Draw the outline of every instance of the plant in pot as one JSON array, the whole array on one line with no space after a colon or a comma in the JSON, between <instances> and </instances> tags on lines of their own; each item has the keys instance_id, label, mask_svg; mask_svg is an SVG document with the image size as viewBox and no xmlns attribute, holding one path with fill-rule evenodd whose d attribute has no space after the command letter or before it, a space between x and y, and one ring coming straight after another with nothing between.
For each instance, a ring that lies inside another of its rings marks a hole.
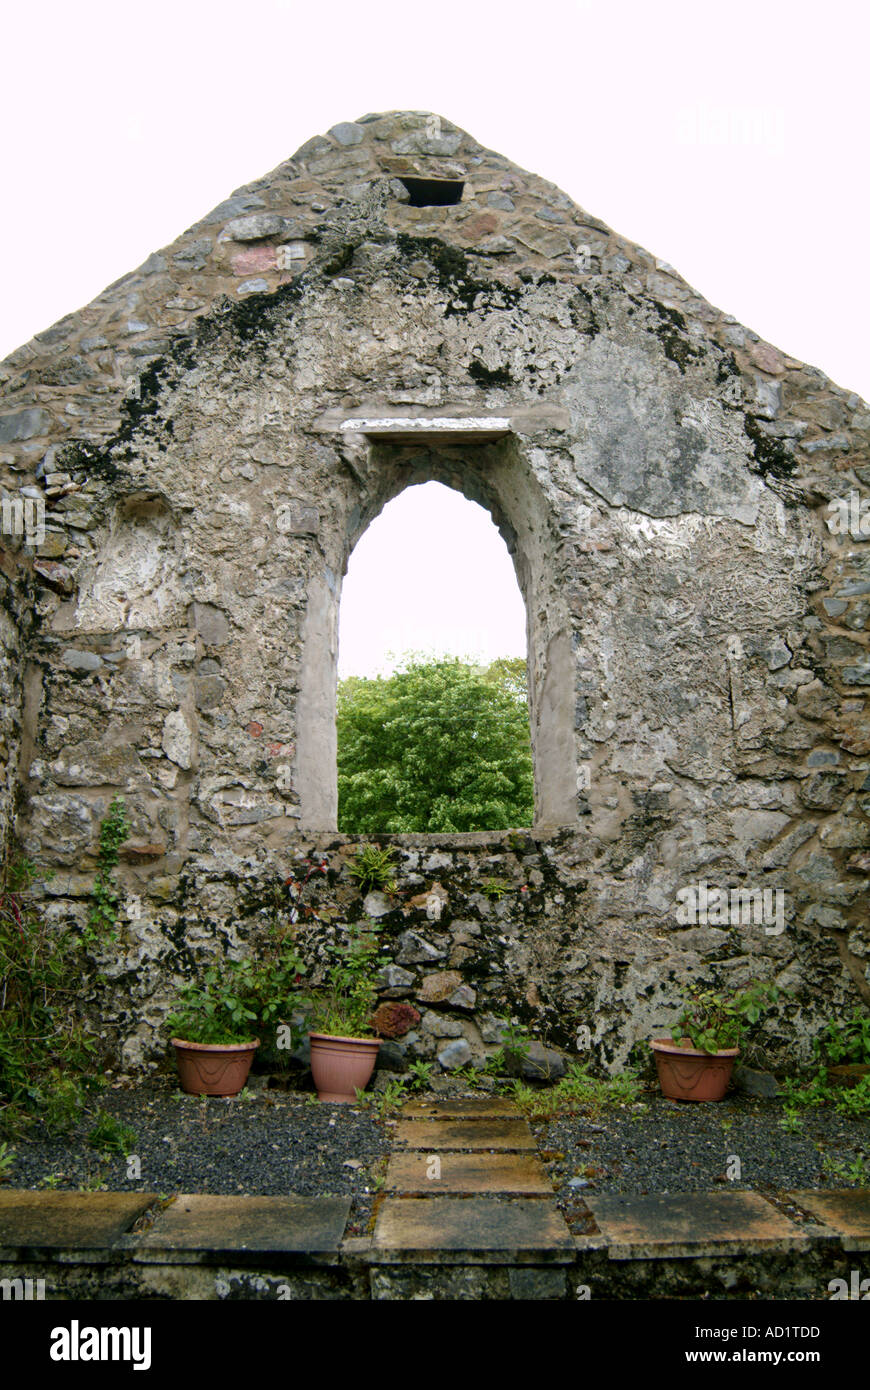
<instances>
[{"instance_id":1,"label":"plant in pot","mask_svg":"<svg viewBox=\"0 0 870 1390\"><path fill-rule=\"evenodd\" d=\"M370 1022L376 1000L375 965L378 954L377 927L372 923L359 923L348 928L336 927L345 937L327 946L328 961L323 982L313 991L307 1004L312 1073L320 1101L345 1103L356 1101L356 1090L363 1090L371 1078L380 1044Z\"/></svg>"},{"instance_id":2,"label":"plant in pot","mask_svg":"<svg viewBox=\"0 0 870 1390\"><path fill-rule=\"evenodd\" d=\"M279 1021L293 1009L304 967L292 941L292 928L275 923L255 959L230 960L206 970L202 986L191 982L182 990L179 1009L169 1020L182 1089L191 1093L224 1096L237 1095L246 1082L261 1033L274 1031Z\"/></svg>"},{"instance_id":3,"label":"plant in pot","mask_svg":"<svg viewBox=\"0 0 870 1390\"><path fill-rule=\"evenodd\" d=\"M653 1039L650 1044L655 1058L662 1094L671 1099L702 1101L720 1101L726 1092L734 1065L747 1032L776 1000L779 992L774 984L753 981L745 989L729 994L708 990L689 989L685 993L685 1003L669 1038Z\"/></svg>"},{"instance_id":4,"label":"plant in pot","mask_svg":"<svg viewBox=\"0 0 870 1390\"><path fill-rule=\"evenodd\" d=\"M229 962L222 967L214 966L206 970L202 984L190 983L181 991L178 1010L168 1020L182 1089L190 1094L221 1096L236 1096L245 1085L259 1040L255 1035L256 1012L249 1007L241 969L246 962Z\"/></svg>"}]
</instances>

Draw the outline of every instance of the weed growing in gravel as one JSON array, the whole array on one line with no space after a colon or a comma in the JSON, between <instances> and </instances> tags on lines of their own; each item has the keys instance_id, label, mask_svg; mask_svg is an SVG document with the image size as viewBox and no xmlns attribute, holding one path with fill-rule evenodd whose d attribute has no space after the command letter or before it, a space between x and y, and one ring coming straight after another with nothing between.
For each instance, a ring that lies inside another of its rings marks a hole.
<instances>
[{"instance_id":1,"label":"weed growing in gravel","mask_svg":"<svg viewBox=\"0 0 870 1390\"><path fill-rule=\"evenodd\" d=\"M10 1173L15 1161L15 1149L10 1147L5 1141L0 1144L0 1182L9 1180Z\"/></svg>"},{"instance_id":2,"label":"weed growing in gravel","mask_svg":"<svg viewBox=\"0 0 870 1390\"><path fill-rule=\"evenodd\" d=\"M822 1158L823 1171L840 1181L844 1181L864 1187L870 1184L870 1168L864 1156L860 1155L850 1164L833 1159L825 1153Z\"/></svg>"},{"instance_id":3,"label":"weed growing in gravel","mask_svg":"<svg viewBox=\"0 0 870 1390\"><path fill-rule=\"evenodd\" d=\"M856 1118L870 1115L870 1074L853 1087L840 1090L835 1101L835 1108L839 1114Z\"/></svg>"},{"instance_id":4,"label":"weed growing in gravel","mask_svg":"<svg viewBox=\"0 0 870 1390\"><path fill-rule=\"evenodd\" d=\"M97 1111L96 1122L88 1134L88 1142L91 1147L99 1151L102 1155L115 1154L126 1155L133 1151L136 1141L136 1135L133 1129L101 1108Z\"/></svg>"},{"instance_id":5,"label":"weed growing in gravel","mask_svg":"<svg viewBox=\"0 0 870 1390\"><path fill-rule=\"evenodd\" d=\"M865 1077L854 1087L848 1088L831 1085L828 1080L825 1069L821 1068L806 1084L788 1080L783 1083L782 1090L786 1113L802 1108L815 1108L831 1104L837 1113L852 1118L862 1118L870 1116L870 1076Z\"/></svg>"},{"instance_id":6,"label":"weed growing in gravel","mask_svg":"<svg viewBox=\"0 0 870 1390\"><path fill-rule=\"evenodd\" d=\"M803 1120L795 1108L787 1107L779 1122L780 1127L787 1133L799 1132L803 1126Z\"/></svg>"},{"instance_id":7,"label":"weed growing in gravel","mask_svg":"<svg viewBox=\"0 0 870 1390\"><path fill-rule=\"evenodd\" d=\"M369 1092L357 1089L356 1094L357 1102L364 1108L372 1109L382 1118L401 1106L409 1092L425 1090L428 1086L434 1064L418 1061L411 1063L405 1076L391 1078L380 1092Z\"/></svg>"},{"instance_id":8,"label":"weed growing in gravel","mask_svg":"<svg viewBox=\"0 0 870 1390\"><path fill-rule=\"evenodd\" d=\"M547 1090L538 1091L518 1081L513 1083L511 1094L516 1103L531 1119L549 1119L557 1116L582 1112L597 1116L606 1107L638 1104L641 1091L641 1084L636 1074L628 1069L616 1076L602 1079L589 1075L589 1063L571 1063L565 1076Z\"/></svg>"}]
</instances>

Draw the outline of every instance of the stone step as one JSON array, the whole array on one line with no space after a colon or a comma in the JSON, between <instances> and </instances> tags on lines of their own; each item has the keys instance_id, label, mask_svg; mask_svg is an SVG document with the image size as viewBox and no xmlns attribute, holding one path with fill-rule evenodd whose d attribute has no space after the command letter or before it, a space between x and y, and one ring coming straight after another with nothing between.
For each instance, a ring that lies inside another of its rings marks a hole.
<instances>
[{"instance_id":1,"label":"stone step","mask_svg":"<svg viewBox=\"0 0 870 1390\"><path fill-rule=\"evenodd\" d=\"M427 1264L500 1263L571 1263L575 1257L575 1242L553 1199L520 1197L401 1196L386 1198L378 1213L369 1258L373 1264L414 1261Z\"/></svg>"},{"instance_id":2,"label":"stone step","mask_svg":"<svg viewBox=\"0 0 870 1390\"><path fill-rule=\"evenodd\" d=\"M456 1120L474 1118L481 1119L521 1117L521 1113L514 1102L504 1097L472 1098L452 1100L419 1100L406 1103L402 1109L402 1116L411 1119L433 1119Z\"/></svg>"},{"instance_id":3,"label":"stone step","mask_svg":"<svg viewBox=\"0 0 870 1390\"><path fill-rule=\"evenodd\" d=\"M507 1153L503 1154L482 1153L431 1155L421 1152L393 1154L389 1162L386 1178L386 1190L408 1195L465 1194L486 1193L553 1196L552 1185L540 1161L532 1155Z\"/></svg>"},{"instance_id":4,"label":"stone step","mask_svg":"<svg viewBox=\"0 0 870 1390\"><path fill-rule=\"evenodd\" d=\"M848 1251L870 1250L870 1190L865 1188L819 1191L796 1191L785 1194L787 1200L795 1204L839 1238L842 1248Z\"/></svg>"},{"instance_id":5,"label":"stone step","mask_svg":"<svg viewBox=\"0 0 870 1390\"><path fill-rule=\"evenodd\" d=\"M609 1258L616 1260L673 1259L688 1257L781 1252L807 1249L810 1237L759 1194L742 1190L714 1193L660 1194L645 1196L598 1195L585 1197L586 1203L608 1245Z\"/></svg>"},{"instance_id":6,"label":"stone step","mask_svg":"<svg viewBox=\"0 0 870 1390\"><path fill-rule=\"evenodd\" d=\"M351 1204L350 1198L294 1196L242 1196L187 1194L180 1195L156 1216L153 1226L139 1240L140 1258L148 1258L149 1253L161 1261L171 1251L204 1252L277 1252L313 1255L339 1252Z\"/></svg>"},{"instance_id":7,"label":"stone step","mask_svg":"<svg viewBox=\"0 0 870 1390\"><path fill-rule=\"evenodd\" d=\"M143 1214L160 1199L155 1193L38 1191L17 1189L0 1191L0 1249L74 1249L78 1250L109 1249L118 1244Z\"/></svg>"},{"instance_id":8,"label":"stone step","mask_svg":"<svg viewBox=\"0 0 870 1390\"><path fill-rule=\"evenodd\" d=\"M397 1143L405 1147L433 1153L451 1151L535 1151L536 1144L528 1123L520 1118L482 1119L430 1119L400 1119L395 1131Z\"/></svg>"}]
</instances>

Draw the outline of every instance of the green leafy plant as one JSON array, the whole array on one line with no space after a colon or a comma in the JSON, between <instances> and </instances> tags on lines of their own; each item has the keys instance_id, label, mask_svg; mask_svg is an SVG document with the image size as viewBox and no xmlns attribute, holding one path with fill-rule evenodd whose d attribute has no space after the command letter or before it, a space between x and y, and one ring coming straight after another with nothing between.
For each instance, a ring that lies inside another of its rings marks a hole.
<instances>
[{"instance_id":1,"label":"green leafy plant","mask_svg":"<svg viewBox=\"0 0 870 1390\"><path fill-rule=\"evenodd\" d=\"M118 863L120 846L129 838L130 830L124 801L115 796L100 826L98 868L91 896L91 905L83 937L87 945L92 945L105 941L113 942L117 940L118 907L121 894L114 876L114 870Z\"/></svg>"},{"instance_id":2,"label":"green leafy plant","mask_svg":"<svg viewBox=\"0 0 870 1390\"><path fill-rule=\"evenodd\" d=\"M8 1181L10 1174L15 1162L15 1149L11 1147L5 1142L0 1142L0 1182Z\"/></svg>"},{"instance_id":3,"label":"green leafy plant","mask_svg":"<svg viewBox=\"0 0 870 1390\"><path fill-rule=\"evenodd\" d=\"M501 1050L505 1064L509 1066L512 1062L520 1063L529 1056L531 1040L526 1032L519 1026L510 1021L501 1028Z\"/></svg>"},{"instance_id":4,"label":"green leafy plant","mask_svg":"<svg viewBox=\"0 0 870 1390\"><path fill-rule=\"evenodd\" d=\"M841 1023L831 1019L820 1034L814 1039L813 1048L814 1056L822 1063L833 1065L849 1064L870 1065L870 1012L856 1008L850 1018Z\"/></svg>"},{"instance_id":5,"label":"green leafy plant","mask_svg":"<svg viewBox=\"0 0 870 1390\"><path fill-rule=\"evenodd\" d=\"M166 1021L172 1035L186 1041L204 1044L229 1044L253 1041L257 1015L250 1005L243 979L245 962L228 962L221 966L213 966L206 970L202 982L190 982L180 992L180 1008Z\"/></svg>"},{"instance_id":6,"label":"green leafy plant","mask_svg":"<svg viewBox=\"0 0 870 1390\"><path fill-rule=\"evenodd\" d=\"M780 993L774 984L754 981L743 990L730 994L708 990L689 989L686 993L686 1002L672 1030L672 1039L677 1043L688 1037L694 1049L711 1054L724 1049L740 1047L748 1030L758 1022L765 1011L774 1004Z\"/></svg>"},{"instance_id":7,"label":"green leafy plant","mask_svg":"<svg viewBox=\"0 0 870 1390\"><path fill-rule=\"evenodd\" d=\"M269 932L255 959L228 960L208 968L200 981L189 982L179 994L179 1007L167 1021L173 1035L186 1041L210 1044L250 1042L261 1033L273 1032L279 1022L286 1024L297 1006L298 992L306 968L295 945L295 926L298 916L298 896L291 893L278 904L271 916ZM297 879L289 878L284 886L298 883Z\"/></svg>"},{"instance_id":8,"label":"green leafy plant","mask_svg":"<svg viewBox=\"0 0 870 1390\"><path fill-rule=\"evenodd\" d=\"M641 1092L641 1083L636 1073L629 1068L613 1077L598 1078L589 1074L590 1062L569 1064L566 1075L554 1085L540 1091L517 1081L513 1084L512 1095L517 1104L530 1118L541 1119L578 1113L597 1114L607 1108L638 1104Z\"/></svg>"},{"instance_id":9,"label":"green leafy plant","mask_svg":"<svg viewBox=\"0 0 870 1390\"><path fill-rule=\"evenodd\" d=\"M136 1141L136 1134L132 1128L100 1107L96 1115L95 1123L88 1134L88 1145L105 1155L114 1153L125 1156L133 1151Z\"/></svg>"},{"instance_id":10,"label":"green leafy plant","mask_svg":"<svg viewBox=\"0 0 870 1390\"><path fill-rule=\"evenodd\" d=\"M833 1089L827 1081L823 1068L810 1079L804 1082L789 1078L783 1080L781 1088L785 1111L801 1108L819 1107L828 1103L833 1099Z\"/></svg>"},{"instance_id":11,"label":"green leafy plant","mask_svg":"<svg viewBox=\"0 0 870 1390\"><path fill-rule=\"evenodd\" d=\"M481 892L491 901L498 901L507 893L511 890L511 886L506 880L495 877L491 877L484 880L481 885Z\"/></svg>"},{"instance_id":12,"label":"green leafy plant","mask_svg":"<svg viewBox=\"0 0 870 1390\"><path fill-rule=\"evenodd\" d=\"M409 1082L411 1089L419 1091L426 1090L429 1086L433 1069L433 1063L423 1061L419 1059L409 1064L408 1070Z\"/></svg>"},{"instance_id":13,"label":"green leafy plant","mask_svg":"<svg viewBox=\"0 0 870 1390\"><path fill-rule=\"evenodd\" d=\"M374 890L380 890L389 893L395 892L396 887L394 858L392 850L388 848L383 849L373 844L364 844L359 850L349 867L350 874L357 879L360 891L363 895Z\"/></svg>"},{"instance_id":14,"label":"green leafy plant","mask_svg":"<svg viewBox=\"0 0 870 1390\"><path fill-rule=\"evenodd\" d=\"M498 1047L488 1055L481 1070L484 1075L494 1077L503 1077L506 1072L506 1057L504 1047Z\"/></svg>"},{"instance_id":15,"label":"green leafy plant","mask_svg":"<svg viewBox=\"0 0 870 1390\"><path fill-rule=\"evenodd\" d=\"M850 1088L836 1088L834 1105L837 1112L842 1115L857 1118L864 1117L870 1114L870 1075L863 1077L858 1084Z\"/></svg>"},{"instance_id":16,"label":"green leafy plant","mask_svg":"<svg viewBox=\"0 0 870 1390\"><path fill-rule=\"evenodd\" d=\"M304 1006L311 1031L347 1037L365 1037L375 1035L370 1022L377 996L376 967L379 951L376 923L367 922L336 929L344 934L344 939L338 938L326 946L327 964L323 982L312 990Z\"/></svg>"},{"instance_id":17,"label":"green leafy plant","mask_svg":"<svg viewBox=\"0 0 870 1390\"><path fill-rule=\"evenodd\" d=\"M823 1170L839 1181L844 1181L865 1187L870 1185L870 1168L864 1156L860 1155L850 1163L834 1159L825 1153L822 1158Z\"/></svg>"},{"instance_id":18,"label":"green leafy plant","mask_svg":"<svg viewBox=\"0 0 870 1390\"><path fill-rule=\"evenodd\" d=\"M85 1105L88 1092L102 1084L92 1061L97 1044L83 1016L81 1004L83 967L80 938L74 927L48 923L41 905L32 895L35 869L28 861L7 855L0 880L0 1115L5 1132L12 1134L23 1131L36 1114L53 1133L73 1126Z\"/></svg>"},{"instance_id":19,"label":"green leafy plant","mask_svg":"<svg viewBox=\"0 0 870 1390\"><path fill-rule=\"evenodd\" d=\"M360 1105L376 1111L382 1118L399 1108L405 1099L408 1087L408 1083L405 1077L393 1077L377 1092L369 1093L358 1088L355 1092L357 1101Z\"/></svg>"}]
</instances>

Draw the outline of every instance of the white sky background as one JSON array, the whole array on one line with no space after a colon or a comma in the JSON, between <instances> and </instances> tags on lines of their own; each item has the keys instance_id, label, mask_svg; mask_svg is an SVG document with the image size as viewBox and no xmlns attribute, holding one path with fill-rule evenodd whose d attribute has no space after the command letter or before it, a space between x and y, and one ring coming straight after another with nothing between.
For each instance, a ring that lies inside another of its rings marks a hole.
<instances>
[{"instance_id":1,"label":"white sky background","mask_svg":"<svg viewBox=\"0 0 870 1390\"><path fill-rule=\"evenodd\" d=\"M271 170L311 136L370 111L410 109L438 112L521 166L552 180L584 208L671 264L707 298L783 350L822 369L838 384L870 398L870 277L867 270L869 8L859 0L732 0L716 7L701 0L543 0L470 5L464 0L416 6L406 0L333 0L329 7L292 0L153 0L138 6L118 0L35 0L4 10L0 242L3 272L0 358L163 247L236 188ZM450 649L469 654L491 634L499 653L524 650L522 607L483 588L484 543L428 499L443 490L427 485L421 510L409 514L414 494L398 499L380 523L394 516L398 551L359 609L372 620L360 647L367 663L377 665L375 650L439 645L438 633L407 617L419 609L408 569L433 537L435 559L423 576L424 591L455 584L461 618ZM508 578L513 582L507 553L492 530ZM475 561L471 575L459 573L463 554ZM363 572L364 537L351 564ZM408 611L388 617L385 600Z\"/></svg>"}]
</instances>

